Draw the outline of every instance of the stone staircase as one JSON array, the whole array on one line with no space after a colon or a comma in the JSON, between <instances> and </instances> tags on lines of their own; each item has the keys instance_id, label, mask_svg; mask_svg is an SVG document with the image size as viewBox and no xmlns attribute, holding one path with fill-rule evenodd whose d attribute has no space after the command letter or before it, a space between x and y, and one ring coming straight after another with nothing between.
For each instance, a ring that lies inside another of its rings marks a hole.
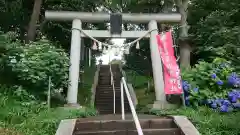
<instances>
[{"instance_id":1,"label":"stone staircase","mask_svg":"<svg viewBox=\"0 0 240 135\"><path fill-rule=\"evenodd\" d=\"M101 65L99 73L98 85L97 85L95 97L95 106L99 113L100 114L113 114L114 110L114 106L113 108L114 102L113 91L113 87L111 84L111 79L110 66L108 65ZM116 97L115 95L116 109L116 114L120 114L121 112L121 98L120 85L120 81L122 76L119 68L118 65L112 65L112 70L114 78L115 90ZM130 108L128 103L126 95L124 94L125 111L126 113L130 112Z\"/></svg>"},{"instance_id":2,"label":"stone staircase","mask_svg":"<svg viewBox=\"0 0 240 135\"><path fill-rule=\"evenodd\" d=\"M96 118L90 119L89 118L77 120L75 124L75 127L73 131L73 135L138 135L135 125L130 115L127 115L128 120L124 120L116 119L117 117L120 118L120 114L118 117L118 115L112 116L114 115L110 115L103 117L102 116L101 120L96 120ZM167 117L160 118L155 116L149 117L148 115L145 119L144 116L139 116L141 117L140 122L144 135L183 135L180 128L175 124L173 118Z\"/></svg>"},{"instance_id":3,"label":"stone staircase","mask_svg":"<svg viewBox=\"0 0 240 135\"><path fill-rule=\"evenodd\" d=\"M116 65L112 65L112 69L114 76L116 91L116 114L113 114L113 91L111 83L111 76L109 68L111 67L103 64L100 68L98 76L98 84L96 88L95 101L95 106L101 115L92 117L87 118L71 119L62 120L60 123L55 135L138 135L134 120L133 120L129 105L127 101L126 94L125 97L125 120L121 120L121 106L120 81L122 76L120 70L120 68ZM139 121L144 135L201 135L194 126L186 117L182 116L176 116L162 117L150 115L138 114Z\"/></svg>"}]
</instances>

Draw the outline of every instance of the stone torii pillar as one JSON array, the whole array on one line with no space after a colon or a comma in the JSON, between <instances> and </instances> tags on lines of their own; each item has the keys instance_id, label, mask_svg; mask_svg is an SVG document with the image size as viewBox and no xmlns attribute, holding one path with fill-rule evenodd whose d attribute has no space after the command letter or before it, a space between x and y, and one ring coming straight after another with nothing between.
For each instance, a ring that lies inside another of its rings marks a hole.
<instances>
[{"instance_id":1,"label":"stone torii pillar","mask_svg":"<svg viewBox=\"0 0 240 135\"><path fill-rule=\"evenodd\" d=\"M67 99L68 104L77 104L78 86L79 75L80 55L81 37L87 37L81 31L81 30L88 35L97 38L138 38L146 34L149 31L124 31L120 34L116 34L112 35L109 31L105 30L82 30L81 26L82 22L101 22L101 23L110 21L110 14L106 13L95 13L83 12L61 11L45 11L45 17L47 20L62 21L73 21L72 28L72 34L71 45L70 58L69 79L70 83L69 83ZM180 22L182 16L178 13L170 13L148 14L127 14L123 13L122 16L122 22L143 23L148 23L148 27L151 32L144 38L150 38L150 46L152 63L154 83L155 89L156 100L153 106L155 108L166 108L167 103L166 98L164 91L164 83L163 76L162 63L158 49L157 43L156 36L158 32L157 22L175 23Z\"/></svg>"}]
</instances>

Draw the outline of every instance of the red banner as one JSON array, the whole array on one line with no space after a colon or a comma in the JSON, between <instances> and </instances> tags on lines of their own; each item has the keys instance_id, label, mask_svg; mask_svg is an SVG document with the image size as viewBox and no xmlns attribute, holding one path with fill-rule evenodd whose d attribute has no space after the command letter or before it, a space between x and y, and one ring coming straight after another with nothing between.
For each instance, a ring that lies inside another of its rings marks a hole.
<instances>
[{"instance_id":1,"label":"red banner","mask_svg":"<svg viewBox=\"0 0 240 135\"><path fill-rule=\"evenodd\" d=\"M176 61L176 58L174 54L173 43L172 39L172 35L171 31L160 35L157 35L158 48L160 53L160 56L162 60L163 65L164 83L165 87L164 85L165 94L181 94L183 93L182 89L181 82L180 70L178 65Z\"/></svg>"}]
</instances>

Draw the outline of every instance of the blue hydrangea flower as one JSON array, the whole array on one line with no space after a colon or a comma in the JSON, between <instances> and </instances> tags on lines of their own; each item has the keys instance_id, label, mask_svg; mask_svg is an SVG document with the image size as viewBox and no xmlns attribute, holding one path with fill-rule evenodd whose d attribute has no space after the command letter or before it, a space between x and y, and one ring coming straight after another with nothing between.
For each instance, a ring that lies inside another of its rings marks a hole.
<instances>
[{"instance_id":1,"label":"blue hydrangea flower","mask_svg":"<svg viewBox=\"0 0 240 135\"><path fill-rule=\"evenodd\" d=\"M240 92L238 92L236 96L238 100L239 98L240 100Z\"/></svg>"},{"instance_id":2,"label":"blue hydrangea flower","mask_svg":"<svg viewBox=\"0 0 240 135\"><path fill-rule=\"evenodd\" d=\"M182 86L184 91L187 92L188 92L190 88L190 84L186 81L182 81Z\"/></svg>"},{"instance_id":3,"label":"blue hydrangea flower","mask_svg":"<svg viewBox=\"0 0 240 135\"><path fill-rule=\"evenodd\" d=\"M185 105L188 106L190 105L189 97L187 97L189 96L185 97Z\"/></svg>"},{"instance_id":4,"label":"blue hydrangea flower","mask_svg":"<svg viewBox=\"0 0 240 135\"><path fill-rule=\"evenodd\" d=\"M230 100L234 97L234 93L230 92L228 94L228 99Z\"/></svg>"},{"instance_id":5,"label":"blue hydrangea flower","mask_svg":"<svg viewBox=\"0 0 240 135\"><path fill-rule=\"evenodd\" d=\"M236 73L234 71L232 74L228 76L228 83L233 86L237 86L240 85L240 79Z\"/></svg>"},{"instance_id":6,"label":"blue hydrangea flower","mask_svg":"<svg viewBox=\"0 0 240 135\"><path fill-rule=\"evenodd\" d=\"M221 106L224 100L222 99L217 99L214 101L218 104L217 105Z\"/></svg>"},{"instance_id":7,"label":"blue hydrangea flower","mask_svg":"<svg viewBox=\"0 0 240 135\"><path fill-rule=\"evenodd\" d=\"M186 91L190 90L189 89L189 87L187 86L183 86L183 90Z\"/></svg>"},{"instance_id":8,"label":"blue hydrangea flower","mask_svg":"<svg viewBox=\"0 0 240 135\"><path fill-rule=\"evenodd\" d=\"M233 103L236 103L238 99L237 99L236 95L235 97L234 95L230 101Z\"/></svg>"},{"instance_id":9,"label":"blue hydrangea flower","mask_svg":"<svg viewBox=\"0 0 240 135\"><path fill-rule=\"evenodd\" d=\"M193 90L194 92L198 92L199 90L198 86L197 88L196 86Z\"/></svg>"},{"instance_id":10,"label":"blue hydrangea flower","mask_svg":"<svg viewBox=\"0 0 240 135\"><path fill-rule=\"evenodd\" d=\"M216 84L220 86L223 85L223 81L221 80L219 80L215 83L218 83Z\"/></svg>"},{"instance_id":11,"label":"blue hydrangea flower","mask_svg":"<svg viewBox=\"0 0 240 135\"><path fill-rule=\"evenodd\" d=\"M223 104L220 108L220 112L228 112L228 106L224 105Z\"/></svg>"},{"instance_id":12,"label":"blue hydrangea flower","mask_svg":"<svg viewBox=\"0 0 240 135\"><path fill-rule=\"evenodd\" d=\"M239 98L240 100L240 91L238 90L232 90L232 91L228 93L228 98L231 102L233 100L234 103L236 99L236 102Z\"/></svg>"},{"instance_id":13,"label":"blue hydrangea flower","mask_svg":"<svg viewBox=\"0 0 240 135\"><path fill-rule=\"evenodd\" d=\"M211 108L216 109L217 107L217 102L216 104L215 102L211 104Z\"/></svg>"},{"instance_id":14,"label":"blue hydrangea flower","mask_svg":"<svg viewBox=\"0 0 240 135\"><path fill-rule=\"evenodd\" d=\"M229 100L224 100L222 104L228 106L231 104Z\"/></svg>"},{"instance_id":15,"label":"blue hydrangea flower","mask_svg":"<svg viewBox=\"0 0 240 135\"><path fill-rule=\"evenodd\" d=\"M210 76L214 79L216 79L217 75L214 73Z\"/></svg>"}]
</instances>

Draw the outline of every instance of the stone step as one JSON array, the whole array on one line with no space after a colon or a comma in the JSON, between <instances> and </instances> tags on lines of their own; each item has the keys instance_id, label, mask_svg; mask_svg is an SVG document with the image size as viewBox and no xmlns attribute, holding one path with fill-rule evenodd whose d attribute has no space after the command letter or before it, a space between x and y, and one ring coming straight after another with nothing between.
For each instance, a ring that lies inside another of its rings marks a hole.
<instances>
[{"instance_id":1,"label":"stone step","mask_svg":"<svg viewBox=\"0 0 240 135\"><path fill-rule=\"evenodd\" d=\"M98 112L102 113L100 112L102 112L106 114L106 113L110 114L114 114L113 113L114 108L110 108L98 109L97 107ZM120 113L121 115L121 108L115 108L115 111ZM126 106L125 111L126 112L131 112L130 108L127 108Z\"/></svg>"},{"instance_id":2,"label":"stone step","mask_svg":"<svg viewBox=\"0 0 240 135\"><path fill-rule=\"evenodd\" d=\"M111 100L109 100L107 104L106 101L101 101L95 102L95 106L97 106L106 107L104 106L109 107L107 106L113 107L113 101ZM120 101L116 101L116 107L121 107L121 102ZM125 101L124 104L125 106L129 106L127 101Z\"/></svg>"},{"instance_id":3,"label":"stone step","mask_svg":"<svg viewBox=\"0 0 240 135\"><path fill-rule=\"evenodd\" d=\"M99 108L96 108L99 113L109 114L113 114L114 107L113 109L113 107L111 108L106 108L100 107L102 108L97 107ZM125 109L124 109L126 113L130 113L131 112L130 107L125 107ZM120 108L115 108L115 111L120 113L121 114L122 109Z\"/></svg>"},{"instance_id":4,"label":"stone step","mask_svg":"<svg viewBox=\"0 0 240 135\"><path fill-rule=\"evenodd\" d=\"M107 100L108 99L104 99L102 100L95 100L95 105L101 105L99 104L104 105L112 105L113 103L113 99ZM116 100L115 102L117 105L121 105L121 101L120 100ZM128 101L126 100L123 102L126 104L128 104Z\"/></svg>"},{"instance_id":5,"label":"stone step","mask_svg":"<svg viewBox=\"0 0 240 135\"><path fill-rule=\"evenodd\" d=\"M100 93L96 94L95 99L114 99L114 95L112 94L105 94L103 93L99 94ZM121 100L121 95L120 94L116 94L115 97L115 99ZM125 94L124 96L124 100L127 100L127 98Z\"/></svg>"},{"instance_id":6,"label":"stone step","mask_svg":"<svg viewBox=\"0 0 240 135\"><path fill-rule=\"evenodd\" d=\"M99 78L111 78L111 74L109 73L99 73ZM113 78L120 79L122 78L122 75L120 74L113 74Z\"/></svg>"},{"instance_id":7,"label":"stone step","mask_svg":"<svg viewBox=\"0 0 240 135\"><path fill-rule=\"evenodd\" d=\"M102 87L98 87L97 86L96 91L113 91L113 88L105 87L106 88ZM117 87L118 88L115 88L116 93L117 92L120 92L121 90L121 89Z\"/></svg>"},{"instance_id":8,"label":"stone step","mask_svg":"<svg viewBox=\"0 0 240 135\"><path fill-rule=\"evenodd\" d=\"M109 95L110 96L114 94L113 90L109 90L103 89L105 90L96 90L96 96L97 94L104 95ZM121 95L121 91L120 90L116 90L115 93L116 95L120 96ZM126 95L125 92L124 95Z\"/></svg>"},{"instance_id":9,"label":"stone step","mask_svg":"<svg viewBox=\"0 0 240 135\"><path fill-rule=\"evenodd\" d=\"M103 95L109 95L109 96L114 94L113 90L111 89L109 90L106 89L102 90L96 90L96 94ZM120 96L121 95L121 91L120 90L116 90L115 93L116 95ZM125 92L124 95L126 95Z\"/></svg>"},{"instance_id":10,"label":"stone step","mask_svg":"<svg viewBox=\"0 0 240 135\"><path fill-rule=\"evenodd\" d=\"M112 120L88 121L82 121L78 120L76 123L75 127L75 131L89 131L89 130L93 131L99 130L103 131L108 130L132 130L136 129L135 124L133 120ZM170 119L164 118L166 119L140 119L140 124L143 130L144 129L160 129L173 128L177 128L177 127L174 123L173 119L168 118Z\"/></svg>"},{"instance_id":11,"label":"stone step","mask_svg":"<svg viewBox=\"0 0 240 135\"><path fill-rule=\"evenodd\" d=\"M98 107L104 108L104 107L108 108L106 107L110 108L108 107L113 107L113 103L108 104L98 101L100 102L95 103L95 106ZM116 107L119 108L121 108L121 102L117 102L119 103L116 103ZM124 106L127 107L129 107L129 103L128 102L124 102ZM113 102L113 101L112 100L112 102Z\"/></svg>"},{"instance_id":12,"label":"stone step","mask_svg":"<svg viewBox=\"0 0 240 135\"><path fill-rule=\"evenodd\" d=\"M110 104L109 103L108 101L112 101L113 103L114 98L100 98L98 97L94 99L99 102L106 102L106 104ZM120 102L122 100L119 98L115 98L116 103L117 102ZM124 98L124 101L127 102L128 102L127 98Z\"/></svg>"},{"instance_id":13,"label":"stone step","mask_svg":"<svg viewBox=\"0 0 240 135\"><path fill-rule=\"evenodd\" d=\"M111 74L109 73L99 73L98 77L99 75L99 78L111 78ZM120 74L113 74L113 78L117 79L121 79L122 77L122 75Z\"/></svg>"},{"instance_id":14,"label":"stone step","mask_svg":"<svg viewBox=\"0 0 240 135\"><path fill-rule=\"evenodd\" d=\"M106 83L107 82L111 82L111 80L109 79L105 79L107 80L100 80L99 79L98 84Z\"/></svg>"},{"instance_id":15,"label":"stone step","mask_svg":"<svg viewBox=\"0 0 240 135\"><path fill-rule=\"evenodd\" d=\"M96 92L96 94L105 94L112 95L114 93L113 89L97 89ZM121 94L121 90L117 89L115 90L115 94L120 96ZM126 95L125 92L124 94Z\"/></svg>"},{"instance_id":16,"label":"stone step","mask_svg":"<svg viewBox=\"0 0 240 135\"><path fill-rule=\"evenodd\" d=\"M95 121L110 120L110 121L117 120L122 120L121 117L121 115L107 114L109 115L102 115L92 116L85 118L78 119L78 121L84 122L89 121ZM154 115L138 114L139 120L143 120L148 119L148 120L157 119L174 119L171 117L166 117L168 116L163 117L163 116L161 117ZM133 120L133 118L131 113L127 113L125 114L126 120Z\"/></svg>"},{"instance_id":17,"label":"stone step","mask_svg":"<svg viewBox=\"0 0 240 135\"><path fill-rule=\"evenodd\" d=\"M98 111L99 110L113 110L114 108L113 109L113 104L109 105L105 105L107 104L103 105L95 105ZM130 110L130 105L129 107L126 103L124 107L126 111L127 110ZM121 105L119 105L115 107L115 109L120 111L121 109Z\"/></svg>"},{"instance_id":18,"label":"stone step","mask_svg":"<svg viewBox=\"0 0 240 135\"><path fill-rule=\"evenodd\" d=\"M110 82L111 78L112 77L107 77L103 76L105 77L99 77L99 79L97 80L102 81L109 80ZM116 82L120 82L121 78L114 78L113 80Z\"/></svg>"},{"instance_id":19,"label":"stone step","mask_svg":"<svg viewBox=\"0 0 240 135\"><path fill-rule=\"evenodd\" d=\"M113 109L110 111L104 111L106 110L102 111L98 111L99 113L104 115L113 114L113 112L114 114ZM119 114L120 116L121 112L119 109L119 111L117 110L116 109L115 114ZM125 112L129 112L131 111L125 110Z\"/></svg>"},{"instance_id":20,"label":"stone step","mask_svg":"<svg viewBox=\"0 0 240 135\"><path fill-rule=\"evenodd\" d=\"M113 100L96 100L95 105L104 105L108 106L109 105L113 105ZM118 105L121 106L121 101L117 100L115 101L116 105L117 107ZM125 100L124 103L126 105L130 104L128 102L128 101Z\"/></svg>"},{"instance_id":21,"label":"stone step","mask_svg":"<svg viewBox=\"0 0 240 135\"><path fill-rule=\"evenodd\" d=\"M102 97L101 96L109 97L113 97L114 95L114 93L112 92L105 92L107 91L103 92L104 91L100 92L96 92L96 98L98 96ZM119 92L115 92L115 97L121 98L121 93ZM126 94L124 94L125 96L126 98Z\"/></svg>"},{"instance_id":22,"label":"stone step","mask_svg":"<svg viewBox=\"0 0 240 135\"><path fill-rule=\"evenodd\" d=\"M100 94L96 94L95 100L96 99L101 100L102 99L106 99L113 100L114 98L113 94L111 95ZM115 95L115 99L120 101L121 100L121 96L119 95ZM124 100L128 100L126 96L124 96Z\"/></svg>"},{"instance_id":23,"label":"stone step","mask_svg":"<svg viewBox=\"0 0 240 135\"><path fill-rule=\"evenodd\" d=\"M101 89L99 90L103 89L102 90L106 89L109 90L113 90L113 87L112 86L100 86L102 85L96 87L98 88L95 89ZM122 88L118 87L114 87L116 90L120 90Z\"/></svg>"},{"instance_id":24,"label":"stone step","mask_svg":"<svg viewBox=\"0 0 240 135\"><path fill-rule=\"evenodd\" d=\"M108 100L113 99L114 99L114 98L113 94L109 95L110 94L96 94L95 100L96 99L110 99ZM121 96L120 95L116 95L115 98L116 99L121 100ZM127 101L127 98L128 97L124 96L124 101L126 99Z\"/></svg>"},{"instance_id":25,"label":"stone step","mask_svg":"<svg viewBox=\"0 0 240 135\"><path fill-rule=\"evenodd\" d=\"M99 85L96 87L114 87L110 84L112 83L104 85ZM115 82L114 84L120 84L120 83ZM120 89L120 85L118 86ZM115 87L116 87L116 86L115 85Z\"/></svg>"},{"instance_id":26,"label":"stone step","mask_svg":"<svg viewBox=\"0 0 240 135\"><path fill-rule=\"evenodd\" d=\"M107 88L112 89L113 87L111 84L109 85L98 85L97 88ZM120 89L120 85L118 86L113 85L115 86L115 89Z\"/></svg>"},{"instance_id":27,"label":"stone step","mask_svg":"<svg viewBox=\"0 0 240 135\"><path fill-rule=\"evenodd\" d=\"M110 82L109 84L103 84L97 86L112 86ZM120 82L116 82L114 83L116 88L116 86L120 87Z\"/></svg>"},{"instance_id":28,"label":"stone step","mask_svg":"<svg viewBox=\"0 0 240 135\"><path fill-rule=\"evenodd\" d=\"M111 78L111 74L109 73L99 73L99 78ZM122 75L120 74L113 74L113 78L120 79L122 78Z\"/></svg>"},{"instance_id":29,"label":"stone step","mask_svg":"<svg viewBox=\"0 0 240 135\"><path fill-rule=\"evenodd\" d=\"M111 86L111 82L110 84L111 80L109 79L105 79L107 80L100 80L99 79L98 84L102 84L108 82L107 84ZM114 84L119 84L120 86L120 80L116 80L115 79Z\"/></svg>"},{"instance_id":30,"label":"stone step","mask_svg":"<svg viewBox=\"0 0 240 135\"><path fill-rule=\"evenodd\" d=\"M111 77L111 73L109 72L100 72L99 75L99 77ZM121 78L122 77L121 73L114 73L113 76L115 78Z\"/></svg>"},{"instance_id":31,"label":"stone step","mask_svg":"<svg viewBox=\"0 0 240 135\"><path fill-rule=\"evenodd\" d=\"M138 134L137 130L114 130L112 131L85 131L83 132L79 131L72 134L74 135L138 135ZM172 128L168 129L144 129L143 131L144 135L181 135L181 133L180 129L176 128Z\"/></svg>"},{"instance_id":32,"label":"stone step","mask_svg":"<svg viewBox=\"0 0 240 135\"><path fill-rule=\"evenodd\" d=\"M96 93L95 99L114 99L114 95L112 92L111 94L107 93L108 94L104 93ZM120 93L115 95L115 99L121 100L121 96ZM125 93L124 96L124 100L127 100L127 97Z\"/></svg>"}]
</instances>

